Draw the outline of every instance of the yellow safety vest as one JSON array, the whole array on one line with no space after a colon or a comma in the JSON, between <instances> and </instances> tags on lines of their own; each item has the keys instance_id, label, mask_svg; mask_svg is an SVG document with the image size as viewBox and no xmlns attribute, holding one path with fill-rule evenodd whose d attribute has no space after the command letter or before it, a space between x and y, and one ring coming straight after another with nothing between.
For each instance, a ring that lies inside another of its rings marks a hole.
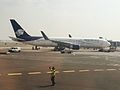
<instances>
[{"instance_id":1,"label":"yellow safety vest","mask_svg":"<svg viewBox=\"0 0 120 90\"><path fill-rule=\"evenodd\" d=\"M56 71L55 70L51 70L51 76L55 76L56 75Z\"/></svg>"}]
</instances>

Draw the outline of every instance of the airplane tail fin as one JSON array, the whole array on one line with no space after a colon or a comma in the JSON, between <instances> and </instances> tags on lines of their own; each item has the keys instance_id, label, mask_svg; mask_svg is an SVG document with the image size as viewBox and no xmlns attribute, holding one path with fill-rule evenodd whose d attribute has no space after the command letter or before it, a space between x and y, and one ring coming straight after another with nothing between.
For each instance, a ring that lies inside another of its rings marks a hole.
<instances>
[{"instance_id":1,"label":"airplane tail fin","mask_svg":"<svg viewBox=\"0 0 120 90\"><path fill-rule=\"evenodd\" d=\"M42 31L41 32L45 40L49 40L49 39L46 34Z\"/></svg>"},{"instance_id":2,"label":"airplane tail fin","mask_svg":"<svg viewBox=\"0 0 120 90\"><path fill-rule=\"evenodd\" d=\"M10 19L10 21L12 25L14 32L17 38L24 39L31 37L30 35L26 33L22 27L13 19Z\"/></svg>"}]
</instances>

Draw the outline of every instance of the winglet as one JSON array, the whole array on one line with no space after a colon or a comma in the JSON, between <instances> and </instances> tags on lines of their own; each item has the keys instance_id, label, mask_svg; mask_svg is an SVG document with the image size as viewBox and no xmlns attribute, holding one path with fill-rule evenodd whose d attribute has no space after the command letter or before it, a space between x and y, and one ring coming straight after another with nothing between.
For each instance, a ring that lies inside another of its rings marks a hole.
<instances>
[{"instance_id":1,"label":"winglet","mask_svg":"<svg viewBox=\"0 0 120 90\"><path fill-rule=\"evenodd\" d=\"M49 40L49 39L46 34L42 31L41 32L41 33L43 36L45 40Z\"/></svg>"},{"instance_id":2,"label":"winglet","mask_svg":"<svg viewBox=\"0 0 120 90\"><path fill-rule=\"evenodd\" d=\"M69 38L72 38L71 34L69 34Z\"/></svg>"}]
</instances>

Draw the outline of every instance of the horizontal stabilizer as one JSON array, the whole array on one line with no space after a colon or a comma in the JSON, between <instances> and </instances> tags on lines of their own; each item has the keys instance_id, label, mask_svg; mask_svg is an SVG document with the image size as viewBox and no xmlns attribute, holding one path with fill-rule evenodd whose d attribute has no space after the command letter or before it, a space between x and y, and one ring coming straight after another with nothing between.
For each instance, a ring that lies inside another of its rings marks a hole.
<instances>
[{"instance_id":1,"label":"horizontal stabilizer","mask_svg":"<svg viewBox=\"0 0 120 90\"><path fill-rule=\"evenodd\" d=\"M10 38L14 41L24 42L25 40L24 39L16 38L9 36L9 38Z\"/></svg>"}]
</instances>

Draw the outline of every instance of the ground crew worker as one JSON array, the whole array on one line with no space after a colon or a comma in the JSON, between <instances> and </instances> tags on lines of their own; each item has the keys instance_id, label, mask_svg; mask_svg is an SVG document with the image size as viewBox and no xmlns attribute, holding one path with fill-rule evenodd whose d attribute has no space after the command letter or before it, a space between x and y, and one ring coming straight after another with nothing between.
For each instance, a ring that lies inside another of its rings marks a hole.
<instances>
[{"instance_id":1,"label":"ground crew worker","mask_svg":"<svg viewBox=\"0 0 120 90\"><path fill-rule=\"evenodd\" d=\"M56 85L55 84L55 78L56 72L55 67L49 67L51 74L50 72L51 77L50 75L51 78L52 86Z\"/></svg>"}]
</instances>

